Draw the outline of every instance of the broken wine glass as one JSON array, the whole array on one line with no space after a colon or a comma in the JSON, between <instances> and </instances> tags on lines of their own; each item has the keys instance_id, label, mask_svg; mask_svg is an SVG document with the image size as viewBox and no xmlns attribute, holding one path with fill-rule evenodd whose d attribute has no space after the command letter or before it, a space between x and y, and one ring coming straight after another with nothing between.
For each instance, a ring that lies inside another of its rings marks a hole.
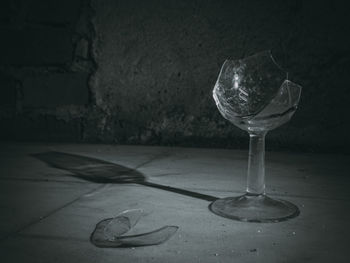
<instances>
[{"instance_id":1,"label":"broken wine glass","mask_svg":"<svg viewBox=\"0 0 350 263\"><path fill-rule=\"evenodd\" d=\"M288 80L288 74L277 64L269 51L263 51L247 58L238 60L226 60L223 65L213 91L213 96L219 111L223 117L238 127L248 132L250 137L247 183L246 192L243 196L222 198L211 203L209 207L212 212L221 216L237 220L251 222L279 222L296 216L300 213L298 207L287 201L269 198L265 192L265 136L267 132L289 121L297 108L302 87Z\"/></svg>"}]
</instances>

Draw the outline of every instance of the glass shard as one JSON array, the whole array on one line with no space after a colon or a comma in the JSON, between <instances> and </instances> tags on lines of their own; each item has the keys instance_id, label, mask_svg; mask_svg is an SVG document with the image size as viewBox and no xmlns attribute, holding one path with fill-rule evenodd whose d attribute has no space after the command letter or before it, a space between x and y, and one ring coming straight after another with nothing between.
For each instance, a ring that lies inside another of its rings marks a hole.
<instances>
[{"instance_id":1,"label":"glass shard","mask_svg":"<svg viewBox=\"0 0 350 263\"><path fill-rule=\"evenodd\" d=\"M169 239L178 229L180 227L176 226L164 226L164 227L157 229L153 231L137 235L129 236L123 236L118 239L118 241L121 241L123 247L147 246L152 245L157 245L162 243Z\"/></svg>"},{"instance_id":2,"label":"glass shard","mask_svg":"<svg viewBox=\"0 0 350 263\"><path fill-rule=\"evenodd\" d=\"M104 227L103 232L104 230L104 235L107 239L112 241L127 232L134 226L136 225L136 224L142 216L143 214L143 210L141 209L134 209L130 210L126 210L110 220L108 222Z\"/></svg>"},{"instance_id":3,"label":"glass shard","mask_svg":"<svg viewBox=\"0 0 350 263\"><path fill-rule=\"evenodd\" d=\"M145 246L161 244L167 240L177 231L178 227L176 226L165 226L161 228L145 233L134 235L122 235L129 231L139 221L143 214L143 210L139 209L134 209L132 210L127 210L121 213L115 217L102 220L97 224L95 229L90 238L91 242L98 247L128 247Z\"/></svg>"}]
</instances>

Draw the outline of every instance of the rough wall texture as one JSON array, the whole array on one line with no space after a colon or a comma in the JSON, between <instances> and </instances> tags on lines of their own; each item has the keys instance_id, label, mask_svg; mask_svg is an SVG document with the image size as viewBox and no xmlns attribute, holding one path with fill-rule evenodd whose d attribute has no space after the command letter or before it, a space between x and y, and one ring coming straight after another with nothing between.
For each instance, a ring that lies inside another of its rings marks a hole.
<instances>
[{"instance_id":1,"label":"rough wall texture","mask_svg":"<svg viewBox=\"0 0 350 263\"><path fill-rule=\"evenodd\" d=\"M267 49L272 49L276 58L290 73L290 79L304 87L299 108L290 122L268 134L268 149L280 149L313 150L349 152L350 141L347 135L350 126L346 119L350 93L347 84L347 74L350 67L350 38L345 7L336 2L308 1L216 1L212 0L194 1L134 1L97 0L87 1L56 1L54 7L46 1L32 0L9 4L9 11L1 15L2 29L7 39L0 44L0 82L5 96L0 99L2 107L1 117L3 138L115 142L119 143L233 147L247 147L247 135L224 120L219 114L211 97L211 92L222 63L227 58L239 58Z\"/></svg>"},{"instance_id":2,"label":"rough wall texture","mask_svg":"<svg viewBox=\"0 0 350 263\"><path fill-rule=\"evenodd\" d=\"M90 47L94 37L94 31L91 23L92 11L89 1L67 0L56 1L38 0L27 1L23 0L6 0L1 3L0 14L0 33L2 37L0 43L0 77L1 95L0 104L1 138L5 139L26 140L39 140L72 141L82 140L83 128L85 116L91 103L88 82L96 67L90 51Z\"/></svg>"}]
</instances>

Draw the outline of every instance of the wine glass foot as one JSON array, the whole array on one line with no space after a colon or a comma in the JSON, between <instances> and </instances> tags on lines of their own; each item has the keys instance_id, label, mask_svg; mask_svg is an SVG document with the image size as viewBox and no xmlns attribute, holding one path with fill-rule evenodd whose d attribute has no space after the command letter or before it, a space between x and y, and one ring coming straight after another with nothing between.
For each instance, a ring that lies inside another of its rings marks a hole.
<instances>
[{"instance_id":1,"label":"wine glass foot","mask_svg":"<svg viewBox=\"0 0 350 263\"><path fill-rule=\"evenodd\" d=\"M228 218L235 220L247 222L260 222L258 223L277 222L284 221L294 217L298 216L300 212L297 206L287 201L278 199L273 199L265 195L266 194L258 195L245 194L237 197L230 197L219 199L213 202L209 205L209 209L214 213L220 216Z\"/></svg>"}]
</instances>

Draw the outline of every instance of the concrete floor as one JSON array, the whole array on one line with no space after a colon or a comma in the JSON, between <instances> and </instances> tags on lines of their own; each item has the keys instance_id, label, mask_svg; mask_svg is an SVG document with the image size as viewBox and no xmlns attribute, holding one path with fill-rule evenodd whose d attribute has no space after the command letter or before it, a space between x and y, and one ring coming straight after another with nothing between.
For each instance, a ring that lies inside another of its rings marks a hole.
<instances>
[{"instance_id":1,"label":"concrete floor","mask_svg":"<svg viewBox=\"0 0 350 263\"><path fill-rule=\"evenodd\" d=\"M96 158L134 169L146 177L147 181L217 197L235 196L244 193L248 151L208 149L101 145L35 144L2 143L0 149L0 262L105 262L275 262L348 262L348 255L350 211L349 177L350 156L266 152L267 193L272 196L289 200L300 208L301 214L296 218L281 223L250 223L238 222L217 216L208 210L209 201L138 184L96 183L72 176L72 172L51 167L31 154L51 151L69 153ZM135 233L148 231L167 225L176 225L180 227L174 236L161 245L131 248L98 248L90 243L89 238L97 223L104 218L113 217L125 209L140 208L145 209L146 215L135 228Z\"/></svg>"}]
</instances>

